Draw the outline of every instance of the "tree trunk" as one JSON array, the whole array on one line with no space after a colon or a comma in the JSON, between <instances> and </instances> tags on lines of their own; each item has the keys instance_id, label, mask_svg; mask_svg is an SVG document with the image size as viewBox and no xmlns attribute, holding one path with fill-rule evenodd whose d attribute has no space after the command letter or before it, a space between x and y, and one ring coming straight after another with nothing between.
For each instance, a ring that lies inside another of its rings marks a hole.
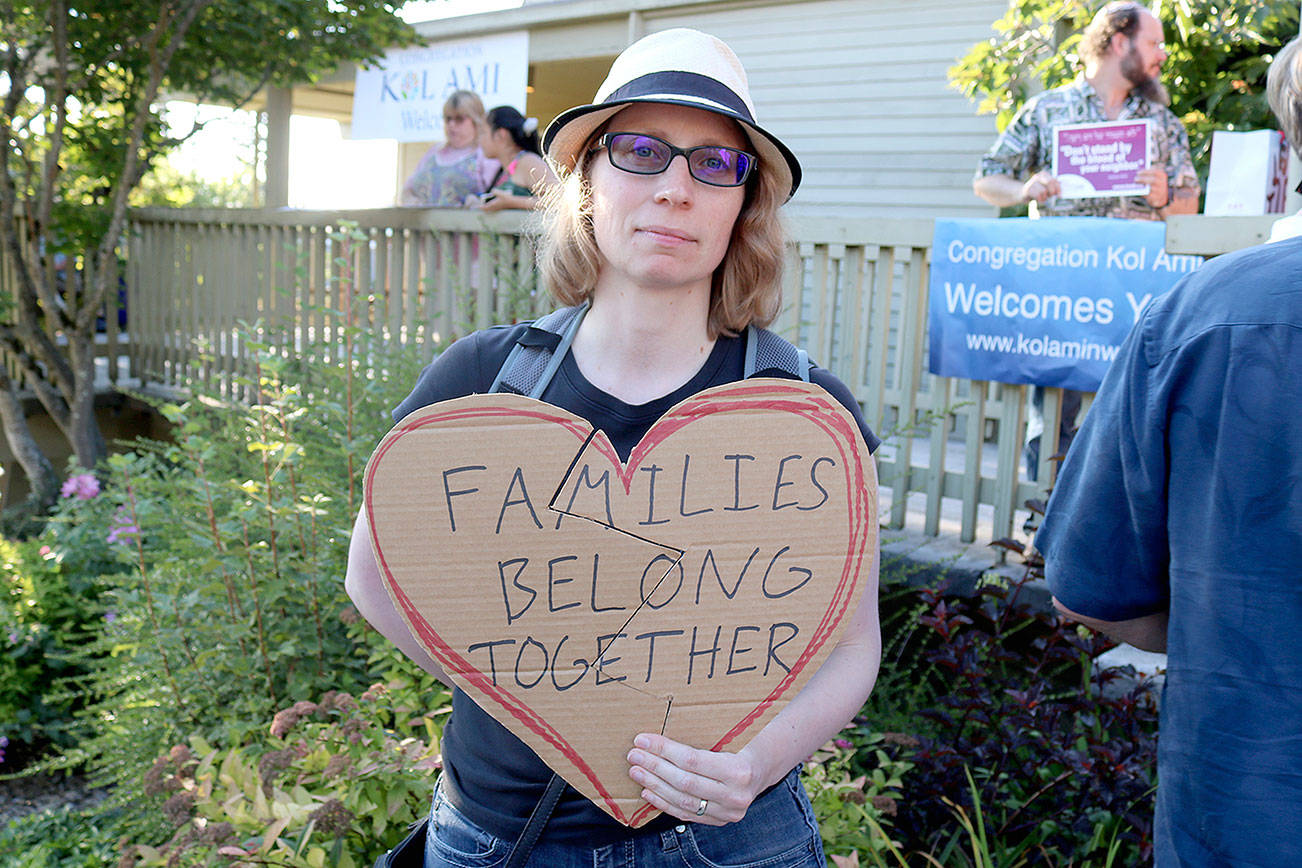
<instances>
[{"instance_id":1,"label":"tree trunk","mask_svg":"<svg viewBox=\"0 0 1302 868\"><path fill-rule=\"evenodd\" d=\"M19 464L28 478L31 491L30 499L39 511L47 510L56 500L60 486L59 477L51 463L41 450L32 434L15 387L8 374L0 364L0 421L5 437Z\"/></svg>"},{"instance_id":2,"label":"tree trunk","mask_svg":"<svg viewBox=\"0 0 1302 868\"><path fill-rule=\"evenodd\" d=\"M73 451L79 465L88 470L94 470L107 454L106 445L95 414L95 350L93 324L89 334L71 330L67 335L69 354L74 376L74 392L68 398L69 415L67 425L62 430Z\"/></svg>"},{"instance_id":3,"label":"tree trunk","mask_svg":"<svg viewBox=\"0 0 1302 868\"><path fill-rule=\"evenodd\" d=\"M87 401L80 396L73 404L69 429L66 434L79 465L85 468L94 469L107 455L107 447L96 418L94 408L94 393L93 387L88 390Z\"/></svg>"}]
</instances>

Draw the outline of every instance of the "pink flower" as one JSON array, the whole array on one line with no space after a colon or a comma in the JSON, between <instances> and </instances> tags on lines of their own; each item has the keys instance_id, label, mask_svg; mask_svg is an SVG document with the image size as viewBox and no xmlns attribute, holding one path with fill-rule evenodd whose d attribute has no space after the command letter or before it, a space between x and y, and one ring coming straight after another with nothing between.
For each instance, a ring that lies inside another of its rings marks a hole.
<instances>
[{"instance_id":1,"label":"pink flower","mask_svg":"<svg viewBox=\"0 0 1302 868\"><path fill-rule=\"evenodd\" d=\"M110 544L130 544L140 532L137 526L130 524L119 526L115 526L111 528L105 540Z\"/></svg>"},{"instance_id":2,"label":"pink flower","mask_svg":"<svg viewBox=\"0 0 1302 868\"><path fill-rule=\"evenodd\" d=\"M39 554L44 558L48 558L52 556L52 551L49 545L42 545L39 550Z\"/></svg>"},{"instance_id":3,"label":"pink flower","mask_svg":"<svg viewBox=\"0 0 1302 868\"><path fill-rule=\"evenodd\" d=\"M94 475L87 473L71 475L61 487L61 496L65 498L74 497L85 500L92 499L100 493L100 484Z\"/></svg>"},{"instance_id":4,"label":"pink flower","mask_svg":"<svg viewBox=\"0 0 1302 868\"><path fill-rule=\"evenodd\" d=\"M125 509L120 507L115 514L110 524L109 532L105 540L110 544L128 544L135 541L140 532L139 527L130 520Z\"/></svg>"}]
</instances>

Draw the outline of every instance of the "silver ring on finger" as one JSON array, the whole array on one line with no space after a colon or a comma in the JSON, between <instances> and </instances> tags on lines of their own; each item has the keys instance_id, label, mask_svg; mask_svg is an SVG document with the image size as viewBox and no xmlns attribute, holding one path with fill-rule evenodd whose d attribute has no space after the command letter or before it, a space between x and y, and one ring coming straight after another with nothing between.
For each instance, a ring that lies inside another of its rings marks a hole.
<instances>
[{"instance_id":1,"label":"silver ring on finger","mask_svg":"<svg viewBox=\"0 0 1302 868\"><path fill-rule=\"evenodd\" d=\"M707 799L702 798L694 814L699 817L704 815L706 812L709 804Z\"/></svg>"}]
</instances>

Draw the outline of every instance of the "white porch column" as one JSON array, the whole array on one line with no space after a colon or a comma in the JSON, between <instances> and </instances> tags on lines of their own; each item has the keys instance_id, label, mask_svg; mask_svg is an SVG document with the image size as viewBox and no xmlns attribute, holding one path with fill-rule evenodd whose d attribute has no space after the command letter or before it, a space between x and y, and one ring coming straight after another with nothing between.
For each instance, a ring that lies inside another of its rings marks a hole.
<instances>
[{"instance_id":1,"label":"white porch column","mask_svg":"<svg viewBox=\"0 0 1302 868\"><path fill-rule=\"evenodd\" d=\"M288 88L274 87L269 89L266 108L267 118L265 208L280 208L288 206L289 169L290 165L290 120L293 102L292 91Z\"/></svg>"}]
</instances>

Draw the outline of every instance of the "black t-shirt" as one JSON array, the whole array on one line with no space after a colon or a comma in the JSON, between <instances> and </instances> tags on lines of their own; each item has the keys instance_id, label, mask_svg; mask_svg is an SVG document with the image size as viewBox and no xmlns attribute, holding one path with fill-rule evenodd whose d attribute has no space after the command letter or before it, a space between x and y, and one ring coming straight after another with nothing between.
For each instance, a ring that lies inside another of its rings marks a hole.
<instances>
[{"instance_id":1,"label":"black t-shirt","mask_svg":"<svg viewBox=\"0 0 1302 868\"><path fill-rule=\"evenodd\" d=\"M514 841L541 795L552 772L532 750L459 690L454 691L452 715L443 732L442 750L446 788L450 799L472 822L499 837ZM594 387L583 375L568 352L541 398L585 419L595 428L603 430L623 461L657 419L679 402L710 387L740 380L744 369L744 339L720 337L703 366L689 382L669 395L641 405L629 405ZM411 394L392 412L395 421L429 404L489 390L504 360L527 325L493 327L458 340L423 370ZM625 838L630 831L574 790L567 788L542 834L545 840L600 846ZM871 452L879 445L848 388L828 371L812 366L810 381L824 388L853 414ZM643 830L654 830L675 824L676 819L662 814ZM790 377L781 371L766 371L765 375Z\"/></svg>"}]
</instances>

